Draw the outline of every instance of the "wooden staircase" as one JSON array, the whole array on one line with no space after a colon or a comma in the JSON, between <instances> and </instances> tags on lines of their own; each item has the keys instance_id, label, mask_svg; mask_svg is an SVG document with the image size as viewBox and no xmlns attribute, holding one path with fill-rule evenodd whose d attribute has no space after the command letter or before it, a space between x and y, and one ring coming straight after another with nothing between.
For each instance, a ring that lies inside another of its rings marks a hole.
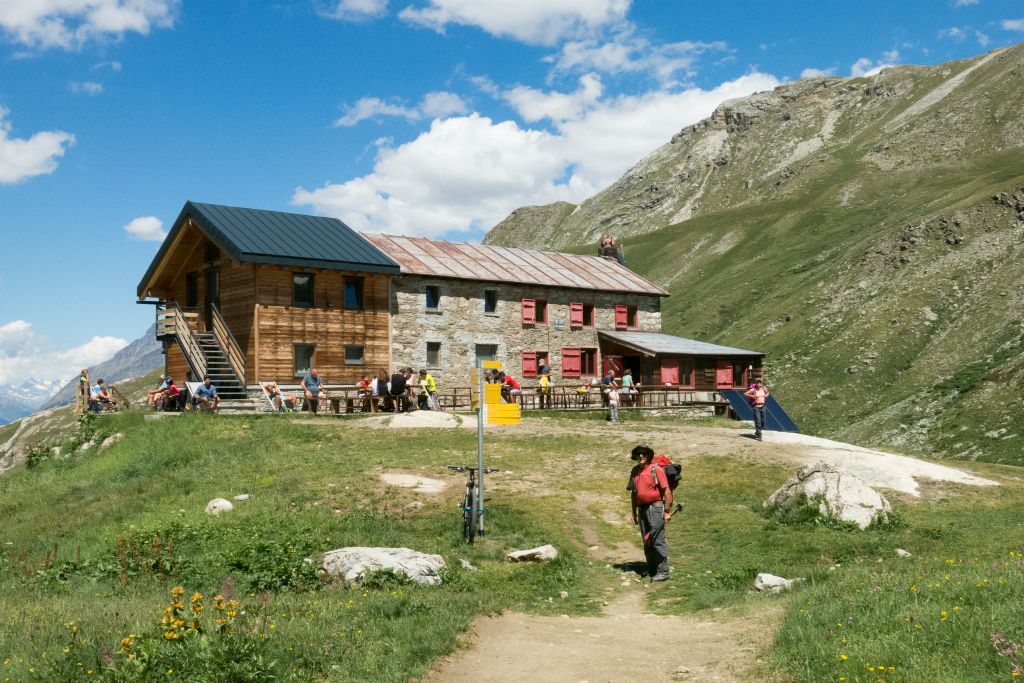
<instances>
[{"instance_id":1,"label":"wooden staircase","mask_svg":"<svg viewBox=\"0 0 1024 683\"><path fill-rule=\"evenodd\" d=\"M247 400L248 396L244 380L245 357L216 307L212 307L213 330L201 333L197 331L198 323L198 313L184 311L172 301L156 307L156 337L162 341L174 341L187 361L195 382L208 375L222 398L222 402Z\"/></svg>"}]
</instances>

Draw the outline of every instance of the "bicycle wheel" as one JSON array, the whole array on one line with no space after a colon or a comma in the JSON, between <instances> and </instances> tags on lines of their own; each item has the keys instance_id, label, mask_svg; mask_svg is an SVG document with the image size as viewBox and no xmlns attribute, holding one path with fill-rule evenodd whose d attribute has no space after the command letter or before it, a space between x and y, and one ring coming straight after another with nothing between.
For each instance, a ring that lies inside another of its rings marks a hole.
<instances>
[{"instance_id":1,"label":"bicycle wheel","mask_svg":"<svg viewBox=\"0 0 1024 683\"><path fill-rule=\"evenodd\" d=\"M470 488L466 496L464 511L464 535L467 543L473 543L476 532L477 521L476 488Z\"/></svg>"}]
</instances>

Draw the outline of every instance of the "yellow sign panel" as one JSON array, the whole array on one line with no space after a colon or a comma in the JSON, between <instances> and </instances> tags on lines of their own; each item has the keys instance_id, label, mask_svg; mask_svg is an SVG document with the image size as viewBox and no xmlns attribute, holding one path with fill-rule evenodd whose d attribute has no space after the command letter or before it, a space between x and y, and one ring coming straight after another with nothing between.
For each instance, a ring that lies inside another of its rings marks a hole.
<instances>
[{"instance_id":1,"label":"yellow sign panel","mask_svg":"<svg viewBox=\"0 0 1024 683\"><path fill-rule=\"evenodd\" d=\"M493 405L488 404L487 411L487 420L488 424L519 424L521 419L521 412L519 406L515 404L498 403Z\"/></svg>"},{"instance_id":2,"label":"yellow sign panel","mask_svg":"<svg viewBox=\"0 0 1024 683\"><path fill-rule=\"evenodd\" d=\"M481 362L484 369L501 369L502 365L502 361L490 360L485 360Z\"/></svg>"}]
</instances>

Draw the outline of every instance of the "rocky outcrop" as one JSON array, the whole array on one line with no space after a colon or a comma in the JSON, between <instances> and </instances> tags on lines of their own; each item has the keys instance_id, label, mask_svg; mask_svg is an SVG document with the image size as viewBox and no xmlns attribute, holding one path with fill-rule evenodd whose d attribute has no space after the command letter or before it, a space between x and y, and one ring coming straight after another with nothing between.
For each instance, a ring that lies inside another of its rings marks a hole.
<instances>
[{"instance_id":1,"label":"rocky outcrop","mask_svg":"<svg viewBox=\"0 0 1024 683\"><path fill-rule=\"evenodd\" d=\"M786 513L800 506L816 507L820 515L855 524L863 530L876 521L887 521L892 509L887 499L855 476L841 472L836 466L823 462L802 465L794 475L762 504L769 509Z\"/></svg>"}]
</instances>

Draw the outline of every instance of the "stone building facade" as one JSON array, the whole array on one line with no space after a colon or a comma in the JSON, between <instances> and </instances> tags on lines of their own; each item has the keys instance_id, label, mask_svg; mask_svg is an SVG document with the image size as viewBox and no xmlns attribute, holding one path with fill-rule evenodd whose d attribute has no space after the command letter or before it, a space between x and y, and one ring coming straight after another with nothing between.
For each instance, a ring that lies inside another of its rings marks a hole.
<instances>
[{"instance_id":1,"label":"stone building facade","mask_svg":"<svg viewBox=\"0 0 1024 683\"><path fill-rule=\"evenodd\" d=\"M442 385L463 386L468 384L471 370L478 358L501 360L509 372L529 385L534 382L531 376L532 359L546 353L554 381L561 382L599 376L603 368L597 331L616 329L616 309L627 311L627 329L650 332L661 331L660 296L656 295L425 276L403 275L393 279L390 300L393 367L427 368ZM533 302L534 323L524 322L524 301ZM581 309L592 312L579 324ZM571 357L568 369L564 360L567 348ZM576 305L575 325L571 304Z\"/></svg>"}]
</instances>

